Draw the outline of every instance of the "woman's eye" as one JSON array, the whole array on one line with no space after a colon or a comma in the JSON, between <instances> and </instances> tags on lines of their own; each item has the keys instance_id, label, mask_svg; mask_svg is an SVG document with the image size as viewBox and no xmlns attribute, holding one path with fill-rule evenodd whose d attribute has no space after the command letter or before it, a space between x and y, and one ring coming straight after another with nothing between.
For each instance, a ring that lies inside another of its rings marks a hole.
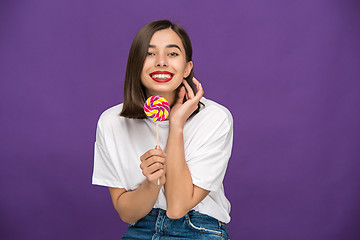
<instances>
[{"instance_id":1,"label":"woman's eye","mask_svg":"<svg viewBox=\"0 0 360 240\"><path fill-rule=\"evenodd\" d=\"M150 56L154 56L154 53L148 52L147 55Z\"/></svg>"},{"instance_id":2,"label":"woman's eye","mask_svg":"<svg viewBox=\"0 0 360 240\"><path fill-rule=\"evenodd\" d=\"M171 53L168 55L173 57L174 56L178 56L179 54L174 52L172 53Z\"/></svg>"}]
</instances>

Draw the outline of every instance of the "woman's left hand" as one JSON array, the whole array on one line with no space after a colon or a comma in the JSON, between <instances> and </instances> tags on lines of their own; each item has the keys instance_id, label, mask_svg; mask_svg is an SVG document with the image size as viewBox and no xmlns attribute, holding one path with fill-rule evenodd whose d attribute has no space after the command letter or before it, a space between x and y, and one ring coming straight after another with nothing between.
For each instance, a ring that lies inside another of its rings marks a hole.
<instances>
[{"instance_id":1,"label":"woman's left hand","mask_svg":"<svg viewBox=\"0 0 360 240\"><path fill-rule=\"evenodd\" d=\"M193 77L193 81L196 86L197 90L197 94L193 94L195 93L185 79L183 82L184 86L182 86L179 92L178 97L174 105L171 109L169 117L169 120L171 125L175 125L181 128L183 128L185 124L186 121L194 111L198 108L198 104L203 95L204 92L201 83L200 83L194 78ZM186 97L187 102L183 103L183 101L184 97Z\"/></svg>"}]
</instances>

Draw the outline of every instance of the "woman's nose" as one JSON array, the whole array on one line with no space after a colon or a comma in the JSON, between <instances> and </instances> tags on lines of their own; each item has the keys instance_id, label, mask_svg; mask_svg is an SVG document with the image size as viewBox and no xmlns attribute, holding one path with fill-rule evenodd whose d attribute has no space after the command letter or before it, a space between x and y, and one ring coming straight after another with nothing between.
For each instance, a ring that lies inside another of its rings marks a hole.
<instances>
[{"instance_id":1,"label":"woman's nose","mask_svg":"<svg viewBox=\"0 0 360 240\"><path fill-rule=\"evenodd\" d=\"M159 56L156 62L156 66L159 67L166 67L168 65L165 57Z\"/></svg>"}]
</instances>

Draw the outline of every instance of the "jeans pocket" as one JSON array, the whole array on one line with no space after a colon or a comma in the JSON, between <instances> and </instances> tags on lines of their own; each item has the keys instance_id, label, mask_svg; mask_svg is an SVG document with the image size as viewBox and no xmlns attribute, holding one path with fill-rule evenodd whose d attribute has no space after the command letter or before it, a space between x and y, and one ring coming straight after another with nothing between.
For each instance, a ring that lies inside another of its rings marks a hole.
<instances>
[{"instance_id":1,"label":"jeans pocket","mask_svg":"<svg viewBox=\"0 0 360 240\"><path fill-rule=\"evenodd\" d=\"M199 213L194 215L190 214L185 215L185 221L188 227L192 230L196 232L201 233L213 235L222 237L223 233L218 220L212 217L208 216L204 214L199 214Z\"/></svg>"}]
</instances>

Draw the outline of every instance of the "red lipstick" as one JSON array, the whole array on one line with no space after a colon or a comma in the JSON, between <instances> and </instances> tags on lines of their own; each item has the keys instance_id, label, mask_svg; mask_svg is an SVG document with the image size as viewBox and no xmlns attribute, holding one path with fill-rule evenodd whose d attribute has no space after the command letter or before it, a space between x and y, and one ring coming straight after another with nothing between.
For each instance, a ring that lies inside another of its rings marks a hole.
<instances>
[{"instance_id":1,"label":"red lipstick","mask_svg":"<svg viewBox=\"0 0 360 240\"><path fill-rule=\"evenodd\" d=\"M151 73L150 72L150 76L153 80L157 82L164 83L169 81L173 78L174 74L170 72L166 71L156 71ZM170 77L169 78L165 78L158 76L153 76L156 75L160 75L158 74L163 74L170 75Z\"/></svg>"}]
</instances>

